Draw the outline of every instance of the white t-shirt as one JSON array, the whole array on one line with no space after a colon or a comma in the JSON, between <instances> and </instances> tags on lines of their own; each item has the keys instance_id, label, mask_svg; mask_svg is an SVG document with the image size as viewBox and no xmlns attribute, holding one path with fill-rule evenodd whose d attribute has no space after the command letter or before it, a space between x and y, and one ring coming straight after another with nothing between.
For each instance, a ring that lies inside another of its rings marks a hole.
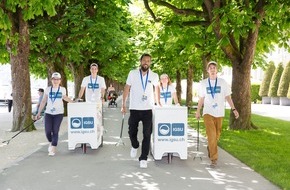
<instances>
[{"instance_id":1,"label":"white t-shirt","mask_svg":"<svg viewBox=\"0 0 290 190\"><path fill-rule=\"evenodd\" d=\"M46 113L53 115L62 114L64 113L63 97L66 95L66 90L65 88L60 86L59 88L51 88L51 86L50 86L46 88L44 94L47 95L47 104L45 112Z\"/></svg>"},{"instance_id":2,"label":"white t-shirt","mask_svg":"<svg viewBox=\"0 0 290 190\"><path fill-rule=\"evenodd\" d=\"M161 85L160 88L160 102L162 106L167 105L172 105L173 98L174 94L176 91L175 87L172 85L168 85L168 86L164 88L163 89Z\"/></svg>"},{"instance_id":3,"label":"white t-shirt","mask_svg":"<svg viewBox=\"0 0 290 190\"><path fill-rule=\"evenodd\" d=\"M204 97L204 102L203 115L207 114L211 115L215 117L224 117L225 113L225 97L231 95L231 91L230 87L225 80L221 78L217 78L217 80L210 80L210 85L209 82L209 78L205 79L200 82L199 91L198 90L199 97Z\"/></svg>"},{"instance_id":4,"label":"white t-shirt","mask_svg":"<svg viewBox=\"0 0 290 190\"><path fill-rule=\"evenodd\" d=\"M83 78L82 82L81 87L85 87L85 96L86 102L92 102L101 101L101 88L106 89L106 86L105 81L103 77L97 75L97 77L96 78L92 78L91 75Z\"/></svg>"},{"instance_id":5,"label":"white t-shirt","mask_svg":"<svg viewBox=\"0 0 290 190\"><path fill-rule=\"evenodd\" d=\"M140 73L140 69L136 69L129 72L129 74L127 78L126 84L130 86L130 100L129 109L132 110L148 110L153 109L154 103L154 86L158 85L159 78L157 73L152 72L149 68L148 72L148 75L146 75L142 76L143 82L143 86ZM146 83L146 77L147 79L147 86ZM145 92L144 90L145 87Z\"/></svg>"}]
</instances>

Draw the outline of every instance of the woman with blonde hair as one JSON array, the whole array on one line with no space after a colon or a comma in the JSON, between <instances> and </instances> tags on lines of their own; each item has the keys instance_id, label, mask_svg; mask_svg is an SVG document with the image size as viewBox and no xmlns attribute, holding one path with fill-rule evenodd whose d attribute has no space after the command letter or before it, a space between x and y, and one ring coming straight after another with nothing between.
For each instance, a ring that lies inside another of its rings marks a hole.
<instances>
[{"instance_id":1,"label":"woman with blonde hair","mask_svg":"<svg viewBox=\"0 0 290 190\"><path fill-rule=\"evenodd\" d=\"M175 87L172 84L168 75L166 74L162 74L160 77L160 102L161 106L168 106L172 105L172 102L173 100L175 105L180 105L178 101L178 100Z\"/></svg>"}]
</instances>

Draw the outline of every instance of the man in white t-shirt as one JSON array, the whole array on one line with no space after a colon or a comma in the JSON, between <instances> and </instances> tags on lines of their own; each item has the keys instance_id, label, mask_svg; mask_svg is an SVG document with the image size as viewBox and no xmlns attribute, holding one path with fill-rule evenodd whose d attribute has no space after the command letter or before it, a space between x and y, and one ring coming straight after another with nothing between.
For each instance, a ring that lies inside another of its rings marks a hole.
<instances>
[{"instance_id":1,"label":"man in white t-shirt","mask_svg":"<svg viewBox=\"0 0 290 190\"><path fill-rule=\"evenodd\" d=\"M199 97L198 106L196 113L196 118L200 119L201 114L200 113L202 106L204 106L203 111L204 123L206 128L206 132L208 141L208 155L211 161L210 167L214 167L217 165L218 153L217 144L221 134L222 125L222 121L225 114L225 100L227 101L231 108L236 118L238 118L239 114L235 107L231 98L231 90L229 86L224 79L217 77L217 63L212 61L207 64L207 70L209 77L201 81L198 93Z\"/></svg>"},{"instance_id":2,"label":"man in white t-shirt","mask_svg":"<svg viewBox=\"0 0 290 190\"><path fill-rule=\"evenodd\" d=\"M83 95L83 94L85 90L85 98L86 102L97 102L104 101L104 98L106 86L104 78L98 75L97 76L98 70L98 66L95 62L90 65L90 69L91 75L84 77L84 79L82 81L81 88L78 95L78 99L81 99Z\"/></svg>"},{"instance_id":3,"label":"man in white t-shirt","mask_svg":"<svg viewBox=\"0 0 290 190\"><path fill-rule=\"evenodd\" d=\"M130 154L132 158L136 157L139 146L139 142L137 138L139 121L142 121L143 127L143 134L142 147L141 154L139 158L140 164L140 168L147 168L147 160L149 152L150 146L150 142L152 130L152 110L154 105L154 101L155 97L153 88L155 88L155 92L159 92L158 74L154 73L150 68L151 62L151 56L148 54L143 54L140 59L140 68L130 71L130 72L127 78L126 83L123 94L122 108L121 110L124 115L126 112L126 101L130 92L130 98L129 105L130 115L128 123L129 125L129 135L131 142L132 147Z\"/></svg>"}]
</instances>

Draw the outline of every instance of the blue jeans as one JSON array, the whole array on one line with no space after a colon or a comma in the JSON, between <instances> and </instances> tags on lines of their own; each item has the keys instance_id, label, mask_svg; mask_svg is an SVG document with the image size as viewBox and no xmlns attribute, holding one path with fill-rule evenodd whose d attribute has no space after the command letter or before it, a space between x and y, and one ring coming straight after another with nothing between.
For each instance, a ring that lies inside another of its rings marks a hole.
<instances>
[{"instance_id":1,"label":"blue jeans","mask_svg":"<svg viewBox=\"0 0 290 190\"><path fill-rule=\"evenodd\" d=\"M59 129L64 115L62 114L53 115L45 113L45 131L47 139L51 144L53 146L57 146L58 142L59 134Z\"/></svg>"},{"instance_id":2,"label":"blue jeans","mask_svg":"<svg viewBox=\"0 0 290 190\"><path fill-rule=\"evenodd\" d=\"M139 146L139 142L137 138L138 131L138 127L139 121L142 121L143 127L143 135L142 146L141 155L139 158L139 160L147 160L150 148L150 142L152 130L152 110L130 110L130 116L128 121L129 127L129 135L131 142L132 147L134 148L138 148Z\"/></svg>"}]
</instances>

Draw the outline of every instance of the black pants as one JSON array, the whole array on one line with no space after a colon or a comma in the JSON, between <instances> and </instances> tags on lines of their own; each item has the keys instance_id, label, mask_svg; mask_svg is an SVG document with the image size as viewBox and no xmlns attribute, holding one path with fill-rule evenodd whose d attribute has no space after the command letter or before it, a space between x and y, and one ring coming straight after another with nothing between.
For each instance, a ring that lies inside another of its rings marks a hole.
<instances>
[{"instance_id":1,"label":"black pants","mask_svg":"<svg viewBox=\"0 0 290 190\"><path fill-rule=\"evenodd\" d=\"M139 158L139 160L147 160L150 148L150 142L152 130L152 110L130 110L130 116L128 121L129 127L129 135L131 142L132 147L134 148L138 148L139 146L139 142L137 138L138 131L138 127L139 121L142 121L143 127L143 137L141 154Z\"/></svg>"},{"instance_id":2,"label":"black pants","mask_svg":"<svg viewBox=\"0 0 290 190\"><path fill-rule=\"evenodd\" d=\"M8 100L8 112L11 112L12 107L13 103L13 100Z\"/></svg>"}]
</instances>

